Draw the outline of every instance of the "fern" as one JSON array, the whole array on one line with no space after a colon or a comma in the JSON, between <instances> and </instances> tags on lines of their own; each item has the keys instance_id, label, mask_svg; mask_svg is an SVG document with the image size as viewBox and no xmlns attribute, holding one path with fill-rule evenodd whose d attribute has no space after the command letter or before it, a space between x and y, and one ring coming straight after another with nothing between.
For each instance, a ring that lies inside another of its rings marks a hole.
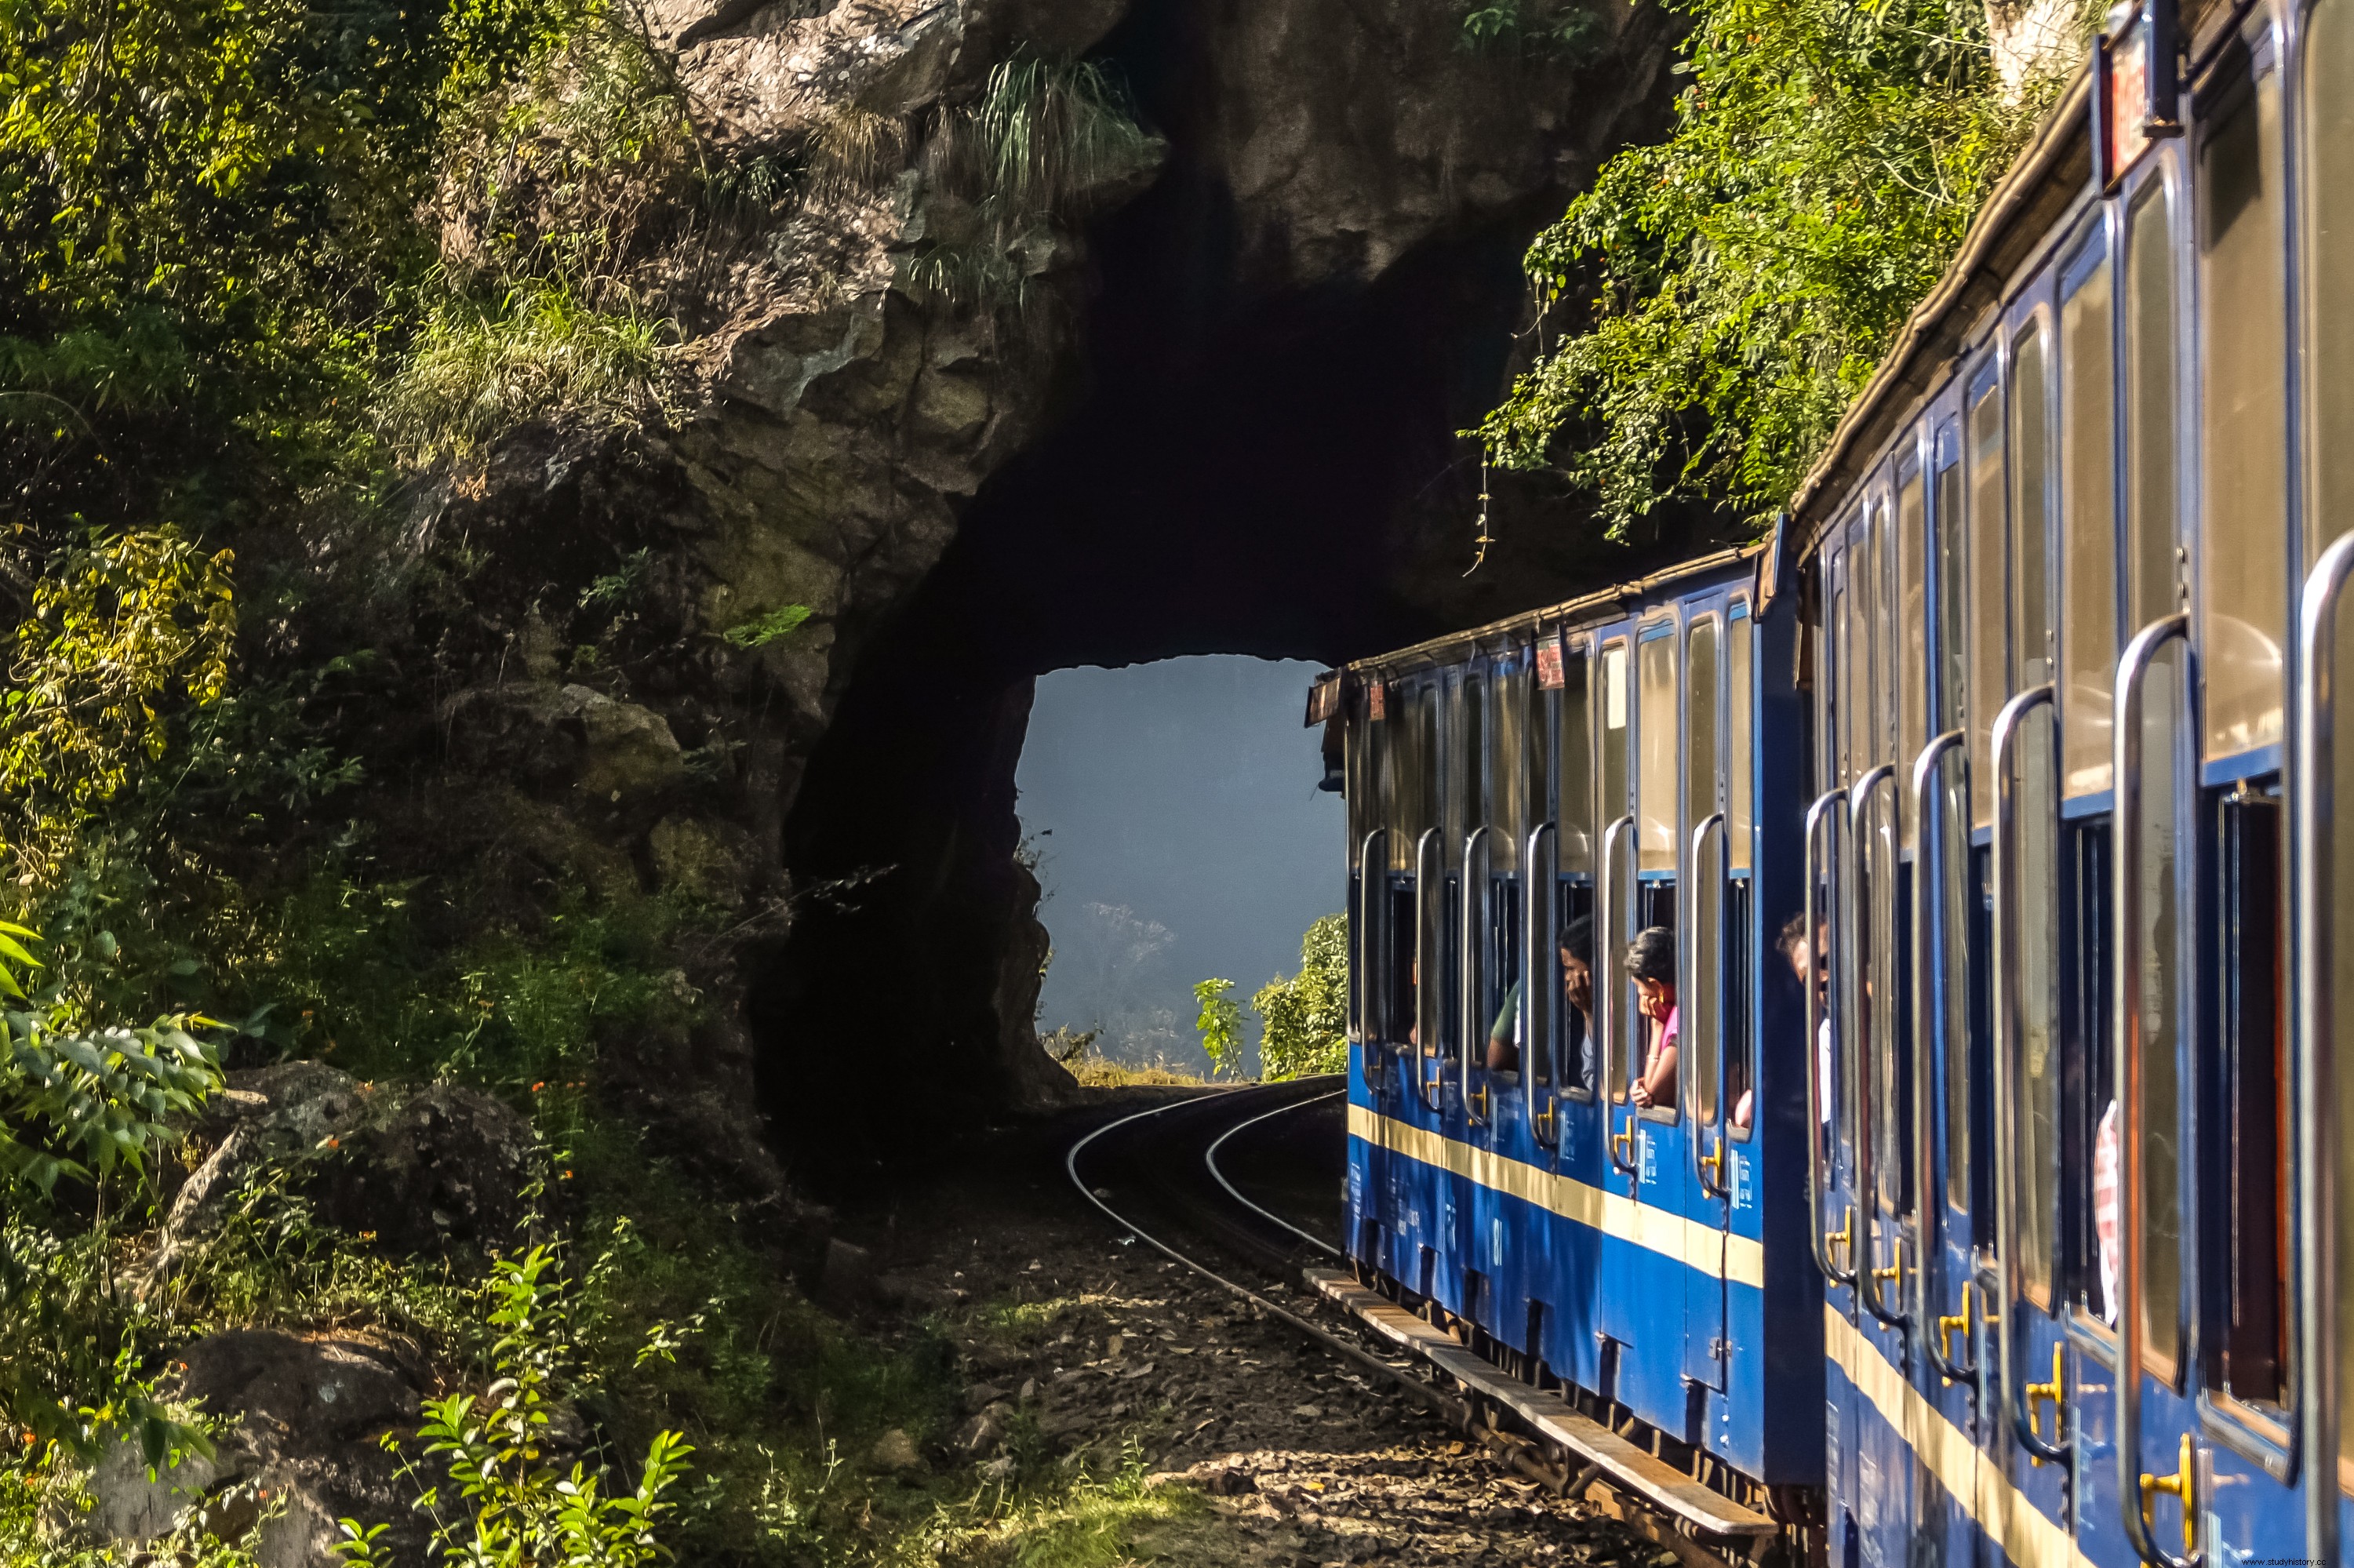
<instances>
[{"instance_id":1,"label":"fern","mask_svg":"<svg viewBox=\"0 0 2354 1568\"><path fill-rule=\"evenodd\" d=\"M790 635L810 618L811 611L807 606L792 603L728 629L722 635L729 644L742 649L752 650L769 645Z\"/></svg>"}]
</instances>

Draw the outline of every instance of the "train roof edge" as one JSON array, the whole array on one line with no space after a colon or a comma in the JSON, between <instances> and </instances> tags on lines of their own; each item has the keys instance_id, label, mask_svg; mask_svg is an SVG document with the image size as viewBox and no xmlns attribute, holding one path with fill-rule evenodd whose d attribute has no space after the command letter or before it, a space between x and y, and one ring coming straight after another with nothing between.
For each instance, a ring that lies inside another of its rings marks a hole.
<instances>
[{"instance_id":1,"label":"train roof edge","mask_svg":"<svg viewBox=\"0 0 2354 1568\"><path fill-rule=\"evenodd\" d=\"M1778 526L1774 535L1752 545L1728 547L1677 563L1641 578L1616 584L1571 599L1529 610L1468 630L1448 632L1416 644L1351 662L1324 680L1335 679L1341 673L1394 673L1457 662L1480 646L1527 636L1544 627L1573 627L1614 618L1624 608L1671 587L1734 567L1772 561L1781 532ZM1770 575L1770 564L1762 570Z\"/></svg>"}]
</instances>

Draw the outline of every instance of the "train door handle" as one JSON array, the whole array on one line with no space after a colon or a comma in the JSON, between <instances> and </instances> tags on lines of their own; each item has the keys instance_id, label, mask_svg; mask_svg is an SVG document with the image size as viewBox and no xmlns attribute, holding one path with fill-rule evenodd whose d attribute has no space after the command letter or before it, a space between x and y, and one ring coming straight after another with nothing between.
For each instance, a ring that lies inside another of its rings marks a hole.
<instances>
[{"instance_id":1,"label":"train door handle","mask_svg":"<svg viewBox=\"0 0 2354 1568\"><path fill-rule=\"evenodd\" d=\"M1709 1154L1695 1156L1696 1164L1705 1169L1708 1174L1707 1190L1714 1195L1724 1195L1726 1191L1723 1183L1723 1170L1724 1160L1724 1143L1721 1137L1715 1147Z\"/></svg>"},{"instance_id":2,"label":"train door handle","mask_svg":"<svg viewBox=\"0 0 2354 1568\"><path fill-rule=\"evenodd\" d=\"M1835 1231L1823 1232L1826 1254L1835 1247L1850 1262L1844 1266L1846 1271L1842 1282L1850 1282L1853 1277L1851 1263L1854 1239L1854 1211L1852 1205L1844 1208L1842 1227Z\"/></svg>"},{"instance_id":3,"label":"train door handle","mask_svg":"<svg viewBox=\"0 0 2354 1568\"><path fill-rule=\"evenodd\" d=\"M2030 1383L2023 1387L2027 1431L2041 1442L2040 1408L2047 1403L2052 1406L2054 1421L2052 1445L2056 1447L2064 1433L2065 1425L2064 1380L2064 1353L2062 1345L2053 1346L2052 1375L2050 1383ZM2039 1467L2045 1462L2044 1454L2030 1449L2032 1465Z\"/></svg>"},{"instance_id":4,"label":"train door handle","mask_svg":"<svg viewBox=\"0 0 2354 1568\"><path fill-rule=\"evenodd\" d=\"M1954 1369L1962 1366L1952 1354L1952 1335L1958 1331L1966 1334L1970 1331L1973 1320L1972 1304L1975 1292L1974 1282L1965 1280L1961 1289L1961 1309L1957 1314L1937 1316L1935 1323L1941 1377L1945 1385L1949 1386L1956 1380Z\"/></svg>"},{"instance_id":5,"label":"train door handle","mask_svg":"<svg viewBox=\"0 0 2354 1568\"><path fill-rule=\"evenodd\" d=\"M1632 1175L1637 1173L1633 1161L1632 1145L1634 1137L1634 1130L1631 1125L1626 1130L1614 1132L1611 1137L1614 1158L1620 1162L1620 1169L1626 1173Z\"/></svg>"},{"instance_id":6,"label":"train door handle","mask_svg":"<svg viewBox=\"0 0 2354 1568\"><path fill-rule=\"evenodd\" d=\"M2187 1432L2180 1436L2177 1471L2170 1475L2142 1474L2139 1478L2139 1503L2144 1531L2155 1539L2154 1511L2157 1496L2167 1495L2179 1499L2184 1558L2195 1557L2198 1550L2198 1496L2195 1451L2191 1436Z\"/></svg>"}]
</instances>

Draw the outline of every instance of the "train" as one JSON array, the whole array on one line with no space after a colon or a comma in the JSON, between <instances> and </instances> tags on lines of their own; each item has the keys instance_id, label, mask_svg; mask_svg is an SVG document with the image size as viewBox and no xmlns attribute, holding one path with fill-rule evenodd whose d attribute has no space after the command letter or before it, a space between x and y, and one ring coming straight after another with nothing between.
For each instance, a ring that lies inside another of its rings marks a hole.
<instances>
[{"instance_id":1,"label":"train","mask_svg":"<svg viewBox=\"0 0 2354 1568\"><path fill-rule=\"evenodd\" d=\"M2166 1568L2342 1563L2353 1529L2354 1072L2336 1073L2338 1001L2354 988L2354 833L2334 817L2335 784L2354 760L2333 729L2354 531L2354 0L2145 0L2117 9L1767 535L1583 598L1330 671L1309 695L1348 810L1350 946L1347 1253L1356 1287L1580 1426L1689 1478L1684 1532L1854 1568L1970 1563ZM1673 954L1674 1084L1658 1078L1660 976L1629 973L1635 948Z\"/></svg>"}]
</instances>

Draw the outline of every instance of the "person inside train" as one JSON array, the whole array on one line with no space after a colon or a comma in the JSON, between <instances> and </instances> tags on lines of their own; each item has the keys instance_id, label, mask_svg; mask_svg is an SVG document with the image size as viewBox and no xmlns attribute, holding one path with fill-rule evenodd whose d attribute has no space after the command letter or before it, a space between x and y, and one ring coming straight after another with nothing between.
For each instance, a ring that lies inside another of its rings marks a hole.
<instances>
[{"instance_id":1,"label":"person inside train","mask_svg":"<svg viewBox=\"0 0 2354 1568\"><path fill-rule=\"evenodd\" d=\"M1574 1024L1578 1041L1578 1084L1590 1092L1595 1086L1596 1074L1592 1023L1592 979L1587 955L1591 948L1592 923L1590 916L1579 916L1564 927L1558 951L1564 999L1571 1011L1568 1021ZM1510 987L1490 1033L1486 1061L1490 1072L1516 1071L1520 1064L1520 980Z\"/></svg>"},{"instance_id":2,"label":"person inside train","mask_svg":"<svg viewBox=\"0 0 2354 1568\"><path fill-rule=\"evenodd\" d=\"M1829 970L1826 947L1827 925L1819 925L1814 941L1808 938L1804 913L1792 915L1778 932L1775 947L1789 965L1800 986L1813 984L1824 1013L1816 1042L1817 1072L1822 1120L1827 1126L1830 1117L1831 1073L1830 1023L1828 1015ZM1735 1108L1734 1126L1745 1128L1751 1125L1751 1097L1746 1090Z\"/></svg>"},{"instance_id":3,"label":"person inside train","mask_svg":"<svg viewBox=\"0 0 2354 1568\"><path fill-rule=\"evenodd\" d=\"M1638 993L1638 1012L1650 1022L1643 1069L1628 1093L1636 1106L1670 1107L1675 1104L1679 1015L1677 1011L1675 936L1667 927L1650 927L1637 934L1626 951L1625 967Z\"/></svg>"}]
</instances>

